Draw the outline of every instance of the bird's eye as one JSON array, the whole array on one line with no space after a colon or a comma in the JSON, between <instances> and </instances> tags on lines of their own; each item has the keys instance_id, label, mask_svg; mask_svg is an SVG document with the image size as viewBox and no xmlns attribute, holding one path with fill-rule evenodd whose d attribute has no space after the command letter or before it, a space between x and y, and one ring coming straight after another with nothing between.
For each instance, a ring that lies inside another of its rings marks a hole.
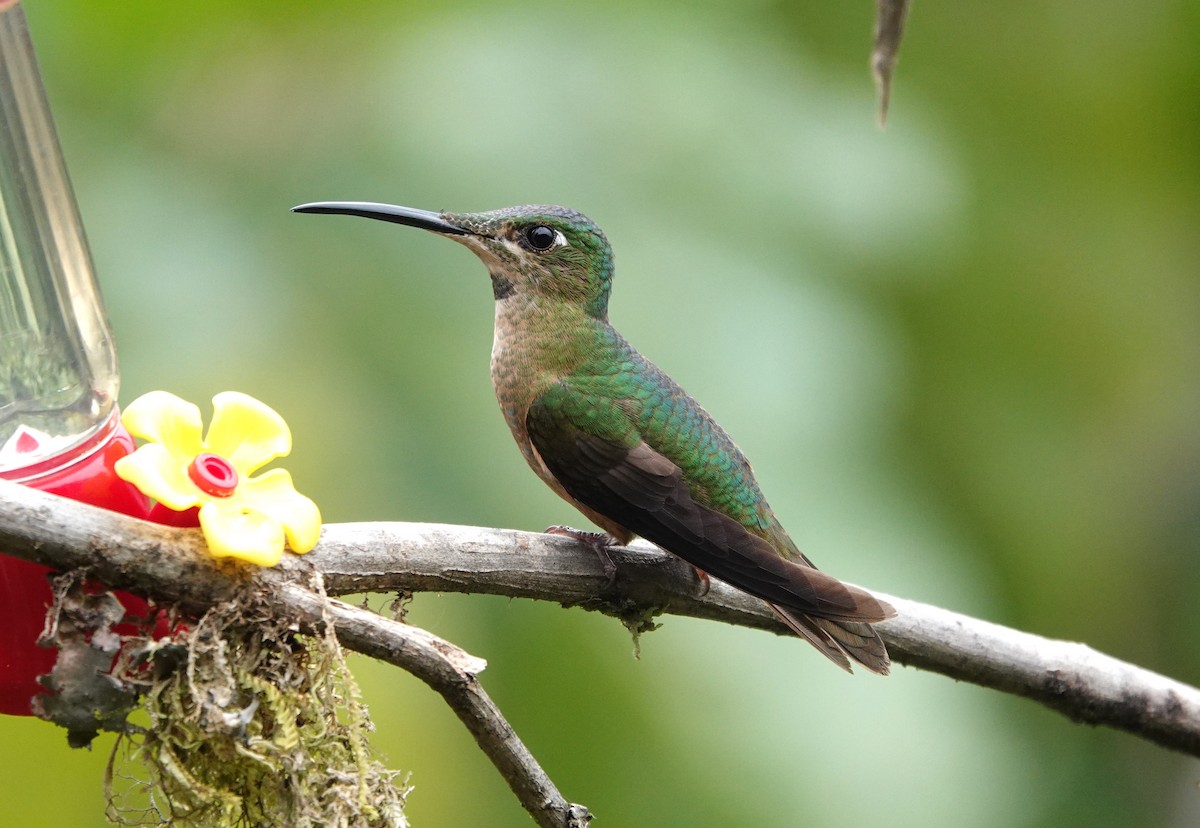
<instances>
[{"instance_id":1,"label":"bird's eye","mask_svg":"<svg viewBox=\"0 0 1200 828\"><path fill-rule=\"evenodd\" d=\"M561 235L551 227L544 225L535 225L526 229L524 233L525 239L531 248L536 251L543 252L552 248Z\"/></svg>"}]
</instances>

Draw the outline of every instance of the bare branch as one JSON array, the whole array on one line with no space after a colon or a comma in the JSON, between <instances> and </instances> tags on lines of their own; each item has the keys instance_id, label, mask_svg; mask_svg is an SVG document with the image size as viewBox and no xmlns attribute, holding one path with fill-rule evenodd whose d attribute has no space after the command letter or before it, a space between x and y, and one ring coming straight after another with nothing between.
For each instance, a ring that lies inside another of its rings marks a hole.
<instances>
[{"instance_id":1,"label":"bare branch","mask_svg":"<svg viewBox=\"0 0 1200 828\"><path fill-rule=\"evenodd\" d=\"M445 640L419 628L389 620L371 612L331 600L326 610L333 621L339 639L345 647L403 668L419 678L440 694L463 723L540 826L564 828L583 828L591 818L586 808L567 802L509 724L498 707L480 685L476 675L487 664ZM299 610L304 620L320 618L324 602L318 595L295 584L283 583L277 587L282 610L291 613Z\"/></svg>"},{"instance_id":2,"label":"bare branch","mask_svg":"<svg viewBox=\"0 0 1200 828\"><path fill-rule=\"evenodd\" d=\"M688 565L641 542L611 555L619 570L612 589L594 552L566 538L507 530L427 524L369 523L326 526L317 549L303 558L288 557L281 569L255 577L286 582L309 565L317 566L331 594L387 590L477 592L546 600L601 611L635 624L659 612L691 616L782 633L787 632L762 602L715 580L704 595ZM896 662L1034 699L1077 721L1119 728L1168 748L1200 756L1200 690L1076 644L1039 637L918 602L884 595L900 615L877 626ZM33 527L11 513L22 504L0 487L0 547L63 569L91 562L93 574L104 582L177 601L183 592L213 590L213 576L194 578L196 587L157 592L137 568L160 569L162 556L174 545L171 581L184 581L186 566L207 571L213 568L198 552L201 544L191 533L168 530L35 493L20 496L40 510L45 524ZM94 512L107 518L102 527L80 533L77 523ZM115 546L131 552L118 565L111 564Z\"/></svg>"},{"instance_id":3,"label":"bare branch","mask_svg":"<svg viewBox=\"0 0 1200 828\"><path fill-rule=\"evenodd\" d=\"M709 593L703 594L689 565L645 542L611 553L619 572L612 594L602 594L608 580L594 552L564 537L505 530L429 524L382 523L329 525L313 554L332 594L371 590L479 592L548 600L602 611L628 621L647 618L654 610L791 634L763 602L713 579ZM919 602L877 593L896 608L899 616L876 626L896 662L1036 700L1076 721L1119 728L1171 749L1200 756L1200 690L1093 650L1086 645L1040 637Z\"/></svg>"},{"instance_id":4,"label":"bare branch","mask_svg":"<svg viewBox=\"0 0 1200 828\"><path fill-rule=\"evenodd\" d=\"M288 555L286 567L263 569L215 562L206 552L199 531L162 527L0 480L0 547L10 554L62 570L81 569L107 585L180 606L186 613L198 615L213 605L248 592L303 628L316 631L329 619L344 646L402 668L419 678L440 694L472 734L539 826L546 828L583 828L591 818L586 808L566 801L476 679L487 663L423 629L396 622L339 601L324 599L305 586L316 572L307 560Z\"/></svg>"}]
</instances>

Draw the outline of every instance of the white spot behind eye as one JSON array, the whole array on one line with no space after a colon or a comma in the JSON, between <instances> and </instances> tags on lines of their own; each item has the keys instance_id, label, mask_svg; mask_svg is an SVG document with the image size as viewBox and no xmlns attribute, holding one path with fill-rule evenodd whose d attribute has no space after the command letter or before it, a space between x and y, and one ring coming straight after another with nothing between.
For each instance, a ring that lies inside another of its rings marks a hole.
<instances>
[{"instance_id":1,"label":"white spot behind eye","mask_svg":"<svg viewBox=\"0 0 1200 828\"><path fill-rule=\"evenodd\" d=\"M562 232L556 229L555 233L554 246L555 248L568 246L568 242Z\"/></svg>"}]
</instances>

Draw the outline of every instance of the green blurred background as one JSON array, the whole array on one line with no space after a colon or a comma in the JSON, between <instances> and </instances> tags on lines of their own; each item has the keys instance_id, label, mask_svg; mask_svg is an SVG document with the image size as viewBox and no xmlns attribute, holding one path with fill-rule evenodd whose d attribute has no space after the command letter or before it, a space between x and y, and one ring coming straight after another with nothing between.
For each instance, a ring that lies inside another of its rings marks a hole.
<instances>
[{"instance_id":1,"label":"green blurred background","mask_svg":"<svg viewBox=\"0 0 1200 828\"><path fill-rule=\"evenodd\" d=\"M613 322L712 411L751 457L774 507L802 547L838 576L1045 635L1077 640L1193 684L1200 679L1200 10L1190 2L916 3L908 26L887 130L877 129L867 61L873 4L668 2L569 6L560 3L60 2L28 4L28 14L119 346L125 402L158 387L202 403L222 389L246 390L281 411L297 442L287 466L331 522L389 519L535 528L581 520L526 470L497 412L487 378L492 302L483 267L468 252L425 233L358 220L289 214L290 205L317 199L381 200L433 209L483 209L525 202L568 203L599 222L618 251ZM1200 764L1118 733L1077 726L1028 702L903 668L887 679L843 675L797 641L676 618L643 640L641 661L618 623L594 614L490 597L418 596L409 617L491 662L482 680L568 798L591 806L601 825L1188 826L1200 823ZM413 774L409 816L419 826L530 825L514 798L437 696L410 676L354 658L386 762ZM100 826L107 736L90 752L68 750L62 733L34 720L0 719L0 796L7 825Z\"/></svg>"}]
</instances>

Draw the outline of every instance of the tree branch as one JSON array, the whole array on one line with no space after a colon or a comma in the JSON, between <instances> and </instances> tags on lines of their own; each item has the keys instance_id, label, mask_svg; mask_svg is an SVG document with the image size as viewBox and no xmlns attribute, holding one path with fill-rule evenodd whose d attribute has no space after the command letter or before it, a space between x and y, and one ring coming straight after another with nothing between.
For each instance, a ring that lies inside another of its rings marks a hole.
<instances>
[{"instance_id":1,"label":"tree branch","mask_svg":"<svg viewBox=\"0 0 1200 828\"><path fill-rule=\"evenodd\" d=\"M611 553L618 570L616 581L606 593L608 579L593 551L563 537L505 530L429 524L365 523L326 526L317 549L302 558L287 556L282 567L253 575L258 582L293 583L312 565L321 571L330 594L388 590L477 592L546 600L601 611L635 625L660 612L703 618L781 633L787 632L762 602L715 580L703 595L689 565L642 542ZM1076 721L1116 727L1174 750L1200 756L1200 690L1095 651L1085 645L1043 638L918 602L880 594L898 610L898 616L877 626L896 662L1037 700ZM166 529L10 485L0 486L0 548L61 569L87 565L100 581L146 595L185 603L189 596L219 594L231 579L217 576L195 532ZM173 563L162 573L164 557Z\"/></svg>"},{"instance_id":2,"label":"tree branch","mask_svg":"<svg viewBox=\"0 0 1200 828\"><path fill-rule=\"evenodd\" d=\"M302 630L314 632L330 621L342 645L399 667L418 677L441 695L472 734L538 825L547 828L583 828L591 818L586 808L566 801L476 679L487 662L422 629L394 621L338 601L324 598L305 586L318 573L306 559L286 555L287 565L270 570L217 562L208 555L198 530L174 529L138 520L0 480L0 546L6 553L60 570L82 569L105 585L177 605L187 614L200 615L212 606L250 592L280 615L294 620Z\"/></svg>"},{"instance_id":3,"label":"tree branch","mask_svg":"<svg viewBox=\"0 0 1200 828\"><path fill-rule=\"evenodd\" d=\"M564 537L507 530L431 524L364 523L326 526L319 547L311 554L332 594L386 590L486 593L547 600L597 610L630 621L647 618L653 611L707 619L789 635L789 630L761 601L714 579L708 593L703 595L689 564L644 542L611 552L619 574L610 595L603 593L609 581L594 552ZM1115 727L1174 750L1200 757L1200 690L1104 654L1085 645L1041 637L915 601L876 592L897 609L897 617L876 625L895 662L1036 700L1077 722Z\"/></svg>"}]
</instances>

